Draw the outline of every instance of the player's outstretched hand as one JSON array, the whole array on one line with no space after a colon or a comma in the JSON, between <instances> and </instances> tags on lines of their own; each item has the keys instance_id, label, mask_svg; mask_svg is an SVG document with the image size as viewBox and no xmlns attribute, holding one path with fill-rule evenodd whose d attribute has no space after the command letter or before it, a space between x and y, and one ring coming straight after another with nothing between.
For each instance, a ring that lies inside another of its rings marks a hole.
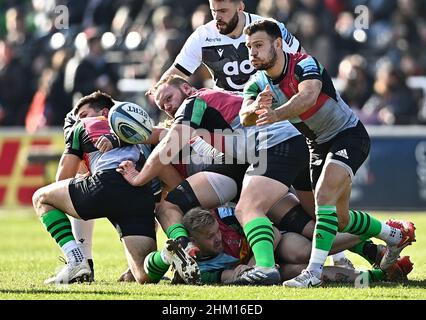
<instances>
[{"instance_id":1,"label":"player's outstretched hand","mask_svg":"<svg viewBox=\"0 0 426 320\"><path fill-rule=\"evenodd\" d=\"M127 160L122 162L121 162L116 171L122 174L125 180L129 182L131 185L135 186L139 186L139 184L137 181L137 177L139 173L136 169L135 167L135 163L131 161Z\"/></svg>"},{"instance_id":2,"label":"player's outstretched hand","mask_svg":"<svg viewBox=\"0 0 426 320\"><path fill-rule=\"evenodd\" d=\"M278 117L275 110L268 106L264 106L254 112L258 115L258 120L257 120L255 125L260 126L273 123L279 121Z\"/></svg>"},{"instance_id":3,"label":"player's outstretched hand","mask_svg":"<svg viewBox=\"0 0 426 320\"><path fill-rule=\"evenodd\" d=\"M271 107L272 105L273 99L273 95L269 85L266 85L265 89L261 92L258 95L256 99L256 105L259 107L257 108Z\"/></svg>"}]
</instances>

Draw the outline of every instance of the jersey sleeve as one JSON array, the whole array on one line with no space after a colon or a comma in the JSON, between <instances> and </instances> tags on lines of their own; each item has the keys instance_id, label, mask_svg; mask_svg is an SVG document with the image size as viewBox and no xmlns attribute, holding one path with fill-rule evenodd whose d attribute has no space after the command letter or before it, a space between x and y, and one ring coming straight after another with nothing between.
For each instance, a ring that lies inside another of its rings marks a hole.
<instances>
[{"instance_id":1,"label":"jersey sleeve","mask_svg":"<svg viewBox=\"0 0 426 320\"><path fill-rule=\"evenodd\" d=\"M193 98L186 99L182 105L179 108L176 113L174 123L178 124L189 123L192 128L197 129L199 128L201 123L203 119L208 106L206 102L198 97L191 97Z\"/></svg>"},{"instance_id":2,"label":"jersey sleeve","mask_svg":"<svg viewBox=\"0 0 426 320\"><path fill-rule=\"evenodd\" d=\"M77 156L82 159L83 159L83 151L81 143L81 137L83 133L84 129L83 124L84 123L78 122L70 129L65 141L65 148L64 153L67 154L72 154Z\"/></svg>"},{"instance_id":3,"label":"jersey sleeve","mask_svg":"<svg viewBox=\"0 0 426 320\"><path fill-rule=\"evenodd\" d=\"M66 141L69 134L70 134L71 130L76 122L77 118L76 117L73 113L73 111L69 111L71 112L68 112L64 119L64 124L63 128L64 136L65 141Z\"/></svg>"},{"instance_id":4,"label":"jersey sleeve","mask_svg":"<svg viewBox=\"0 0 426 320\"><path fill-rule=\"evenodd\" d=\"M260 92L262 91L262 87L261 89L256 79L256 76L254 76L247 82L244 88L243 93L244 100L255 100Z\"/></svg>"},{"instance_id":5,"label":"jersey sleeve","mask_svg":"<svg viewBox=\"0 0 426 320\"><path fill-rule=\"evenodd\" d=\"M283 44L283 50L286 52L291 53L295 53L300 52L301 48L301 46L299 40L289 32L283 23L276 21L275 21L278 25L280 28L282 34Z\"/></svg>"},{"instance_id":6,"label":"jersey sleeve","mask_svg":"<svg viewBox=\"0 0 426 320\"><path fill-rule=\"evenodd\" d=\"M201 30L199 26L199 28L195 30L187 40L175 60L174 65L177 69L183 73L188 76L192 75L195 71L202 63L202 52L200 40L200 34Z\"/></svg>"},{"instance_id":7,"label":"jersey sleeve","mask_svg":"<svg viewBox=\"0 0 426 320\"><path fill-rule=\"evenodd\" d=\"M323 80L322 75L323 68L321 64L314 58L310 56L308 56L297 63L295 67L295 75L298 79L299 83L306 80L317 79L322 81Z\"/></svg>"}]
</instances>

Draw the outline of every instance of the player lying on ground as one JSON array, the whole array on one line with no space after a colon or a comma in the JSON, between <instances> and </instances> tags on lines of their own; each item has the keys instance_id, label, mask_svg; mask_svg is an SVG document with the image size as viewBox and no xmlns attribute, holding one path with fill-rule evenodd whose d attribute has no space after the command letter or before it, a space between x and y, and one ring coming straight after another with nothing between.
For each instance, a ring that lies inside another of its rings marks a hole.
<instances>
[{"instance_id":1,"label":"player lying on ground","mask_svg":"<svg viewBox=\"0 0 426 320\"><path fill-rule=\"evenodd\" d=\"M233 284L237 282L241 274L254 266L254 260L246 239L238 223L230 223L234 217L232 208L222 207L214 211L209 211L198 208L191 209L183 218L183 223L189 233L191 240L198 246L200 250L195 262L180 246L177 241L169 240L165 249L160 252L153 252L145 259L145 270L150 278L159 281L172 264L183 279L180 283L227 284ZM311 242L301 235L289 232L281 236L277 233L275 247L276 260L280 262L280 272L283 280L288 279L305 267L308 263ZM402 257L390 268L386 272L378 268L367 271L362 271L339 267L324 267L325 279L334 282L354 282L360 276L366 278L370 282L383 280L390 281L398 281L407 280L406 276L413 269L409 257ZM178 278L175 273L174 282ZM378 261L382 257L378 254ZM199 275L196 265L199 269Z\"/></svg>"}]
</instances>

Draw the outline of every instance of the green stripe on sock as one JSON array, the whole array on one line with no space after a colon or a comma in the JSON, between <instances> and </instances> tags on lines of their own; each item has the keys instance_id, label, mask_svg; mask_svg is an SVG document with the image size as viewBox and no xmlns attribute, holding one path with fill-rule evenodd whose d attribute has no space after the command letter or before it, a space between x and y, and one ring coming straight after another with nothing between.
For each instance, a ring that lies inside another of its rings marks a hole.
<instances>
[{"instance_id":1,"label":"green stripe on sock","mask_svg":"<svg viewBox=\"0 0 426 320\"><path fill-rule=\"evenodd\" d=\"M258 235L259 233L254 234L255 231L261 230L261 232L270 231L271 234L273 234L273 229L271 225L270 229L263 225L259 226L258 226L250 230L247 234L247 238L249 239Z\"/></svg>"},{"instance_id":2,"label":"green stripe on sock","mask_svg":"<svg viewBox=\"0 0 426 320\"><path fill-rule=\"evenodd\" d=\"M316 228L319 230L321 230L331 234L335 236L337 233L337 227L336 230L328 227L319 223Z\"/></svg>"},{"instance_id":3,"label":"green stripe on sock","mask_svg":"<svg viewBox=\"0 0 426 320\"><path fill-rule=\"evenodd\" d=\"M323 222L329 224L331 224L337 227L338 226L338 222L334 220L328 219L326 219L322 217L317 219L319 220L317 221Z\"/></svg>"},{"instance_id":4,"label":"green stripe on sock","mask_svg":"<svg viewBox=\"0 0 426 320\"><path fill-rule=\"evenodd\" d=\"M359 212L357 212L357 216L359 217L359 221L358 225L354 228L353 228L351 233L354 234L358 234L359 232L363 230L363 225L365 221L365 215Z\"/></svg>"},{"instance_id":5,"label":"green stripe on sock","mask_svg":"<svg viewBox=\"0 0 426 320\"><path fill-rule=\"evenodd\" d=\"M48 226L47 227L47 231L50 233L54 227L58 226L58 225L63 223L67 224L69 221L69 220L66 216L65 218L58 220L52 223Z\"/></svg>"},{"instance_id":6,"label":"green stripe on sock","mask_svg":"<svg viewBox=\"0 0 426 320\"><path fill-rule=\"evenodd\" d=\"M272 267L275 265L274 252L274 235L272 226L272 222L266 217L260 217L252 220L247 223L244 227L244 232L246 236L255 258L257 266L266 267Z\"/></svg>"},{"instance_id":7,"label":"green stripe on sock","mask_svg":"<svg viewBox=\"0 0 426 320\"><path fill-rule=\"evenodd\" d=\"M177 239L180 237L189 237L188 233L183 224L175 224L166 229L166 234L169 239Z\"/></svg>"},{"instance_id":8,"label":"green stripe on sock","mask_svg":"<svg viewBox=\"0 0 426 320\"><path fill-rule=\"evenodd\" d=\"M316 214L317 220L315 226L313 242L314 240L314 248L319 249L325 251L330 251L332 245L336 236L338 228L338 221L335 206L318 206Z\"/></svg>"},{"instance_id":9,"label":"green stripe on sock","mask_svg":"<svg viewBox=\"0 0 426 320\"><path fill-rule=\"evenodd\" d=\"M74 236L73 235L72 231L69 231L59 236L55 239L58 244L59 244L61 248L62 246L70 241L75 240Z\"/></svg>"},{"instance_id":10,"label":"green stripe on sock","mask_svg":"<svg viewBox=\"0 0 426 320\"><path fill-rule=\"evenodd\" d=\"M46 228L46 229L59 245L61 247L70 241L75 240L74 236L73 236L70 222L66 215L60 210L55 209L46 213L40 218L42 223Z\"/></svg>"},{"instance_id":11,"label":"green stripe on sock","mask_svg":"<svg viewBox=\"0 0 426 320\"><path fill-rule=\"evenodd\" d=\"M361 236L366 239L377 236L380 233L382 225L380 221L376 219L366 212L350 210L349 213L349 222L347 226L343 230L343 232L349 233Z\"/></svg>"},{"instance_id":12,"label":"green stripe on sock","mask_svg":"<svg viewBox=\"0 0 426 320\"><path fill-rule=\"evenodd\" d=\"M161 253L159 251L156 251L152 252L145 258L144 263L144 269L149 278L154 282L159 282L164 275L168 270L169 269L169 265L165 263L161 257Z\"/></svg>"}]
</instances>

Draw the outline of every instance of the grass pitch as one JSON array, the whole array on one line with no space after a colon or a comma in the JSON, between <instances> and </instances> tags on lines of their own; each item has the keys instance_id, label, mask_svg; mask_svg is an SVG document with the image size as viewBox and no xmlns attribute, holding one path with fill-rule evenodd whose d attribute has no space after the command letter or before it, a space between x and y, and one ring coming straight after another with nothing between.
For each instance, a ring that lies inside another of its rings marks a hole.
<instances>
[{"instance_id":1,"label":"grass pitch","mask_svg":"<svg viewBox=\"0 0 426 320\"><path fill-rule=\"evenodd\" d=\"M31 209L21 209L9 211L0 210L0 300L10 299L19 300L23 299L36 300L42 299L63 300L111 299L122 300L126 299L163 300L271 300L332 299L338 300L353 299L426 299L426 222L426 213L387 213L375 214L379 219L396 218L411 219L417 226L417 243L403 250L403 255L410 255L415 267L409 277L409 283L403 284L379 283L365 289L357 289L352 285L328 285L327 287L303 290L293 289L285 289L279 286L269 287L186 286L175 286L163 281L159 284L151 285L139 285L135 283L117 283L117 278L127 267L122 247L114 228L104 219L96 221L94 239L95 282L91 284L76 284L65 286L47 286L42 283L62 265L57 258L62 254L36 217ZM350 252L346 255L353 261L357 268L365 269L369 267L366 261ZM159 233L159 246L161 247L165 240L164 234Z\"/></svg>"}]
</instances>

